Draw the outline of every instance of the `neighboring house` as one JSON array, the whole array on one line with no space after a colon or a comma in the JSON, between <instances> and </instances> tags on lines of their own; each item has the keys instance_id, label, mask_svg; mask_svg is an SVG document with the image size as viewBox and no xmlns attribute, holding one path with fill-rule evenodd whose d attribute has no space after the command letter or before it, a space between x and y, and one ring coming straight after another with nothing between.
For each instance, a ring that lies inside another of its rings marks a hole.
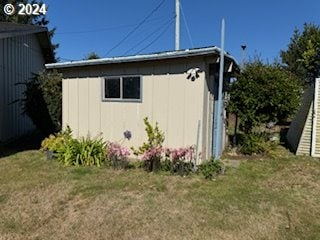
<instances>
[{"instance_id":1,"label":"neighboring house","mask_svg":"<svg viewBox=\"0 0 320 240\"><path fill-rule=\"evenodd\" d=\"M116 141L123 139L123 132L129 129L132 133L132 139L124 144L137 147L147 140L143 118L148 117L152 123L158 122L160 129L164 131L165 135L164 145L168 147L181 147L197 145L197 153L201 154L201 158L206 158L210 156L215 146L214 140L215 124L214 118L216 113L214 106L217 98L220 48L214 47L205 48L132 56L49 64L45 65L47 69L56 69L63 74L63 127L70 126L75 136L98 136L101 132L105 140ZM226 53L225 58L225 82L228 82L233 73L238 70L238 66L234 58Z\"/></svg>"},{"instance_id":2,"label":"neighboring house","mask_svg":"<svg viewBox=\"0 0 320 240\"><path fill-rule=\"evenodd\" d=\"M29 132L35 128L31 121L27 116L23 114L21 101L20 100L24 98L23 93L25 89L25 86L19 83L25 82L33 76L32 73L37 73L44 69L44 63L54 62L54 58L47 30L47 28L37 26L0 22L0 144L11 140Z\"/></svg>"},{"instance_id":3,"label":"neighboring house","mask_svg":"<svg viewBox=\"0 0 320 240\"><path fill-rule=\"evenodd\" d=\"M299 110L296 115L291 124L287 136L287 140L292 150L298 155L304 155L316 157L320 157L320 92L320 78L316 79L314 84L310 85L304 92L302 99L302 103Z\"/></svg>"}]
</instances>

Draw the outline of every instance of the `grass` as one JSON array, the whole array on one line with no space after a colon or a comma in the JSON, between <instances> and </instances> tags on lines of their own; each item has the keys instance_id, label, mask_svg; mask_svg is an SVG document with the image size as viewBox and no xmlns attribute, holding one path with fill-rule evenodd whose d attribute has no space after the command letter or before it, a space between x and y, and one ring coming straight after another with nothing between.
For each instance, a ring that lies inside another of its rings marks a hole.
<instances>
[{"instance_id":1,"label":"grass","mask_svg":"<svg viewBox=\"0 0 320 240\"><path fill-rule=\"evenodd\" d=\"M309 158L297 157L283 153L272 159L249 160L241 164L239 168L229 168L226 175L218 177L215 181L207 181L198 176L181 177L147 173L139 169L131 169L127 171L115 171L105 168L63 167L54 161L47 161L42 153L35 151L25 151L0 159L0 239L170 239L320 239L320 161Z\"/></svg>"}]
</instances>

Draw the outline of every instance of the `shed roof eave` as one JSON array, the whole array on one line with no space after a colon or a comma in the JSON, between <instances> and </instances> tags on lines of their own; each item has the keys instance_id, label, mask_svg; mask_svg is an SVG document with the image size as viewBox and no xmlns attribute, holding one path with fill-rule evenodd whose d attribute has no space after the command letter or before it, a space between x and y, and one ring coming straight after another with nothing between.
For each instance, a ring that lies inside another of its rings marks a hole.
<instances>
[{"instance_id":1,"label":"shed roof eave","mask_svg":"<svg viewBox=\"0 0 320 240\"><path fill-rule=\"evenodd\" d=\"M101 65L119 63L126 63L139 62L157 60L163 60L168 59L188 57L199 56L203 56L213 54L220 54L221 49L217 47L207 47L205 48L189 49L177 51L171 51L158 53L138 55L119 57L106 58L90 60L73 61L69 62L45 64L47 69L56 69L76 67L87 66ZM237 64L236 60L232 56L225 52L225 56Z\"/></svg>"}]
</instances>

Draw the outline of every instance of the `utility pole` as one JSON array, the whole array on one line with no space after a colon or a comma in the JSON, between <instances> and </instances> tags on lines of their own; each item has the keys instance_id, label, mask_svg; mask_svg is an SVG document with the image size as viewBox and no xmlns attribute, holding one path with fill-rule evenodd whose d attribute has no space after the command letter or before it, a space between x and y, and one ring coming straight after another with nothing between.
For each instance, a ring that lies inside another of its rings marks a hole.
<instances>
[{"instance_id":1,"label":"utility pole","mask_svg":"<svg viewBox=\"0 0 320 240\"><path fill-rule=\"evenodd\" d=\"M217 129L215 138L216 146L215 145L214 159L216 160L220 159L222 151L222 143L223 137L222 139L223 121L223 110L222 112L223 104L223 94L224 64L224 52L225 32L225 21L226 20L222 19L221 26L221 40L220 59L219 80L218 90L217 117Z\"/></svg>"},{"instance_id":2,"label":"utility pole","mask_svg":"<svg viewBox=\"0 0 320 240\"><path fill-rule=\"evenodd\" d=\"M180 0L176 0L175 2L176 8L176 17L175 34L175 49L176 51L180 50Z\"/></svg>"}]
</instances>

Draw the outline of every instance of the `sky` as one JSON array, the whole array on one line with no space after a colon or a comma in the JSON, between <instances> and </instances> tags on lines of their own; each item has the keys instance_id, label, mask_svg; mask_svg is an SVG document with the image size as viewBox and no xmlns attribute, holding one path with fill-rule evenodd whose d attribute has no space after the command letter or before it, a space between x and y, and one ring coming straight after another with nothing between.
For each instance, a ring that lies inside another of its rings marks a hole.
<instances>
[{"instance_id":1,"label":"sky","mask_svg":"<svg viewBox=\"0 0 320 240\"><path fill-rule=\"evenodd\" d=\"M98 0L84 1L70 0L66 1L56 0L43 0L48 7L47 17L50 22L48 28L56 27L56 32L52 42L60 44L57 54L61 61L78 60L84 59L91 52L95 52L101 57L123 56L174 50L175 36L175 0ZM286 49L295 28L302 30L304 23L313 23L320 26L320 0L314 0L270 0L266 1L248 0L230 0L226 1L208 0L181 0L181 49L186 49L210 46L221 47L221 20L225 18L225 50L236 58L239 64L242 60L241 44L247 46L245 55L246 61L259 55L263 60L271 62L279 58L280 51Z\"/></svg>"}]
</instances>

